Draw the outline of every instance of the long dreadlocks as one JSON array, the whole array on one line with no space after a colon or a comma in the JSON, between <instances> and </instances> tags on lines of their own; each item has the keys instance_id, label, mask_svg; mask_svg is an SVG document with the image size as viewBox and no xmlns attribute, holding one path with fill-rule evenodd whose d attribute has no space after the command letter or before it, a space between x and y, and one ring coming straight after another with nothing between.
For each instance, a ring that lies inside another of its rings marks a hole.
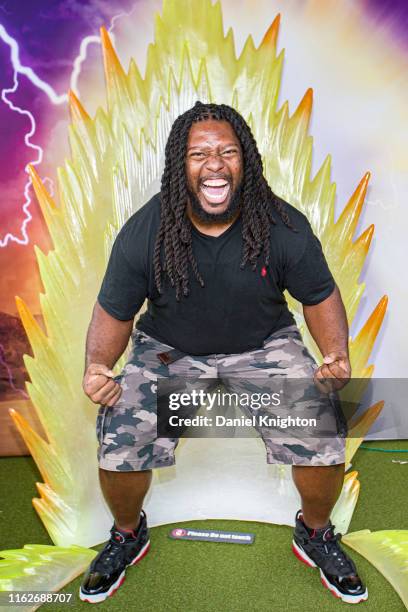
<instances>
[{"instance_id":1,"label":"long dreadlocks","mask_svg":"<svg viewBox=\"0 0 408 612\"><path fill-rule=\"evenodd\" d=\"M154 250L154 269L156 286L161 294L162 288L162 271L167 274L171 284L176 289L176 299L180 300L182 294L187 296L189 292L189 263L197 281L204 286L192 248L191 222L187 214L188 190L185 166L188 135L193 122L208 120L223 120L229 122L240 141L243 157L243 177L241 187L241 206L243 247L241 265L241 270L248 261L255 270L258 258L261 254L266 267L269 262L270 223L275 223L272 213L273 208L277 211L285 225L293 229L287 214L281 201L272 191L263 174L262 161L254 138L248 125L239 113L227 105L205 104L197 101L194 107L182 114L175 120L166 144L165 153L165 165L161 182L161 219ZM164 263L162 267L160 255L164 247Z\"/></svg>"}]
</instances>

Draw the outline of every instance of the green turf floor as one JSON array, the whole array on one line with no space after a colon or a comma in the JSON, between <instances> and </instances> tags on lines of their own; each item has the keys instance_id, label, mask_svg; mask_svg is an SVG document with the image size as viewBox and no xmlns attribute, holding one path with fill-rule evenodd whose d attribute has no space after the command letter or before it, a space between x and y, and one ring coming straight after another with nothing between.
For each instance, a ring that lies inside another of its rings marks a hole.
<instances>
[{"instance_id":1,"label":"green turf floor","mask_svg":"<svg viewBox=\"0 0 408 612\"><path fill-rule=\"evenodd\" d=\"M113 597L99 605L99 609L131 612L135 611L158 612L258 612L281 610L305 612L327 611L345 609L349 606L336 599L321 586L317 572L301 564L290 550L291 531L290 527L234 521L212 520L183 523L188 526L253 532L257 535L253 546L233 546L228 544L175 541L168 538L169 526L151 528L151 551L139 565L128 569L126 582ZM361 487L360 497L349 530L408 529L407 495L408 465L391 463L393 458L407 460L408 454L381 453L359 450L353 461L353 468L358 470ZM35 482L41 479L34 463L30 457L0 458L0 548L18 548L28 543L45 544L52 543L31 504L31 499L37 496ZM369 589L369 600L360 605L360 609L378 612L398 612L406 609L388 581L363 558L353 551L352 555ZM40 609L67 612L87 609L90 605L79 601L77 594L80 582L79 578L66 587L63 592L73 593L74 603L69 605L52 605ZM375 447L408 449L408 440L366 444Z\"/></svg>"}]
</instances>

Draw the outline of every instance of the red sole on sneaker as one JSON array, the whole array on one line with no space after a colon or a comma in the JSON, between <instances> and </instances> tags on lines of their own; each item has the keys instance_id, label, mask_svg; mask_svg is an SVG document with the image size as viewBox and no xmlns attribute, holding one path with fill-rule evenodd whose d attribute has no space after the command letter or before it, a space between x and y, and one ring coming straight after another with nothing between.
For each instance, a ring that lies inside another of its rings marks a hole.
<instances>
[{"instance_id":1,"label":"red sole on sneaker","mask_svg":"<svg viewBox=\"0 0 408 612\"><path fill-rule=\"evenodd\" d=\"M123 584L126 578L125 574L120 581L112 591L102 600L93 600L86 598L80 599L83 601L93 604L101 603L110 597L112 597L116 592Z\"/></svg>"},{"instance_id":2,"label":"red sole on sneaker","mask_svg":"<svg viewBox=\"0 0 408 612\"><path fill-rule=\"evenodd\" d=\"M126 578L126 574L121 580L117 586L115 588L110 594L109 597L110 597L116 593L116 592L124 582Z\"/></svg>"},{"instance_id":3,"label":"red sole on sneaker","mask_svg":"<svg viewBox=\"0 0 408 612\"><path fill-rule=\"evenodd\" d=\"M331 589L328 585L323 579L321 576L321 582L324 587L331 592L333 596L337 598L341 599L341 598L335 591Z\"/></svg>"},{"instance_id":4,"label":"red sole on sneaker","mask_svg":"<svg viewBox=\"0 0 408 612\"><path fill-rule=\"evenodd\" d=\"M84 601L92 604L101 603L107 599L108 597L112 597L116 592L122 585L126 578L125 574L120 581L110 593L103 599L96 598L94 599L90 599L80 596L81 601ZM129 565L128 563L128 567L131 566L136 565L139 561L143 559L150 549L150 540L145 545L145 546L141 551Z\"/></svg>"},{"instance_id":5,"label":"red sole on sneaker","mask_svg":"<svg viewBox=\"0 0 408 612\"><path fill-rule=\"evenodd\" d=\"M367 600L367 593L362 597L358 599L351 596L343 596L348 598L347 599L342 597L341 595L334 590L321 573L321 582L324 587L335 597L345 603L356 604L363 602ZM304 552L303 554L306 556L302 556L302 552L301 550L297 548L294 542L292 542L292 550L296 557L303 563L309 567L315 569L319 569L316 565L309 561Z\"/></svg>"},{"instance_id":6,"label":"red sole on sneaker","mask_svg":"<svg viewBox=\"0 0 408 612\"><path fill-rule=\"evenodd\" d=\"M292 543L292 550L296 557L303 563L309 567L314 568L316 567L310 563L310 562L300 555L298 551Z\"/></svg>"},{"instance_id":7,"label":"red sole on sneaker","mask_svg":"<svg viewBox=\"0 0 408 612\"><path fill-rule=\"evenodd\" d=\"M149 541L142 550L139 554L130 564L130 565L134 565L138 563L141 559L143 559L150 549L150 541Z\"/></svg>"}]
</instances>

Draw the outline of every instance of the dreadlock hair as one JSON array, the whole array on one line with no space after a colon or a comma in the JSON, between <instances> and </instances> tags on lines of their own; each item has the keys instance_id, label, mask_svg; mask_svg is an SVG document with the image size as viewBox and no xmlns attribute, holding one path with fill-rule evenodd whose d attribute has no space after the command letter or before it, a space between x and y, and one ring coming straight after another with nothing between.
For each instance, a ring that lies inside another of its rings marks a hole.
<instances>
[{"instance_id":1,"label":"dreadlock hair","mask_svg":"<svg viewBox=\"0 0 408 612\"><path fill-rule=\"evenodd\" d=\"M271 210L276 210L285 225L294 230L282 202L272 191L263 174L262 162L256 142L248 125L239 113L227 105L205 104L198 101L193 107L178 117L173 124L165 148L165 165L161 182L161 218L154 249L154 267L155 281L158 291L162 293L162 272L166 273L172 286L175 287L177 302L182 295L187 296L189 292L189 264L197 281L204 286L192 248L191 222L187 214L188 191L185 166L188 135L193 122L207 120L229 121L241 145L243 159L243 176L241 186L241 205L243 246L241 266L242 270L248 261L255 271L259 256L262 255L265 266L269 264L269 253L270 223L276 224ZM164 247L164 262L161 266L161 254Z\"/></svg>"}]
</instances>

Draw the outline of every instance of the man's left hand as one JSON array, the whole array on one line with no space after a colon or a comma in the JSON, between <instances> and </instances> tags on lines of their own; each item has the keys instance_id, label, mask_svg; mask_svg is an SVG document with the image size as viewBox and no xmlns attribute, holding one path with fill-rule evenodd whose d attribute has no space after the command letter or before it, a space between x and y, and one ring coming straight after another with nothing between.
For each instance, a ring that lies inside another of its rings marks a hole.
<instances>
[{"instance_id":1,"label":"man's left hand","mask_svg":"<svg viewBox=\"0 0 408 612\"><path fill-rule=\"evenodd\" d=\"M314 372L314 379L317 386L322 393L329 393L335 390L338 390L344 387L350 379L351 373L351 367L348 355L343 351L334 351L336 352L331 352L324 356L322 365Z\"/></svg>"}]
</instances>

